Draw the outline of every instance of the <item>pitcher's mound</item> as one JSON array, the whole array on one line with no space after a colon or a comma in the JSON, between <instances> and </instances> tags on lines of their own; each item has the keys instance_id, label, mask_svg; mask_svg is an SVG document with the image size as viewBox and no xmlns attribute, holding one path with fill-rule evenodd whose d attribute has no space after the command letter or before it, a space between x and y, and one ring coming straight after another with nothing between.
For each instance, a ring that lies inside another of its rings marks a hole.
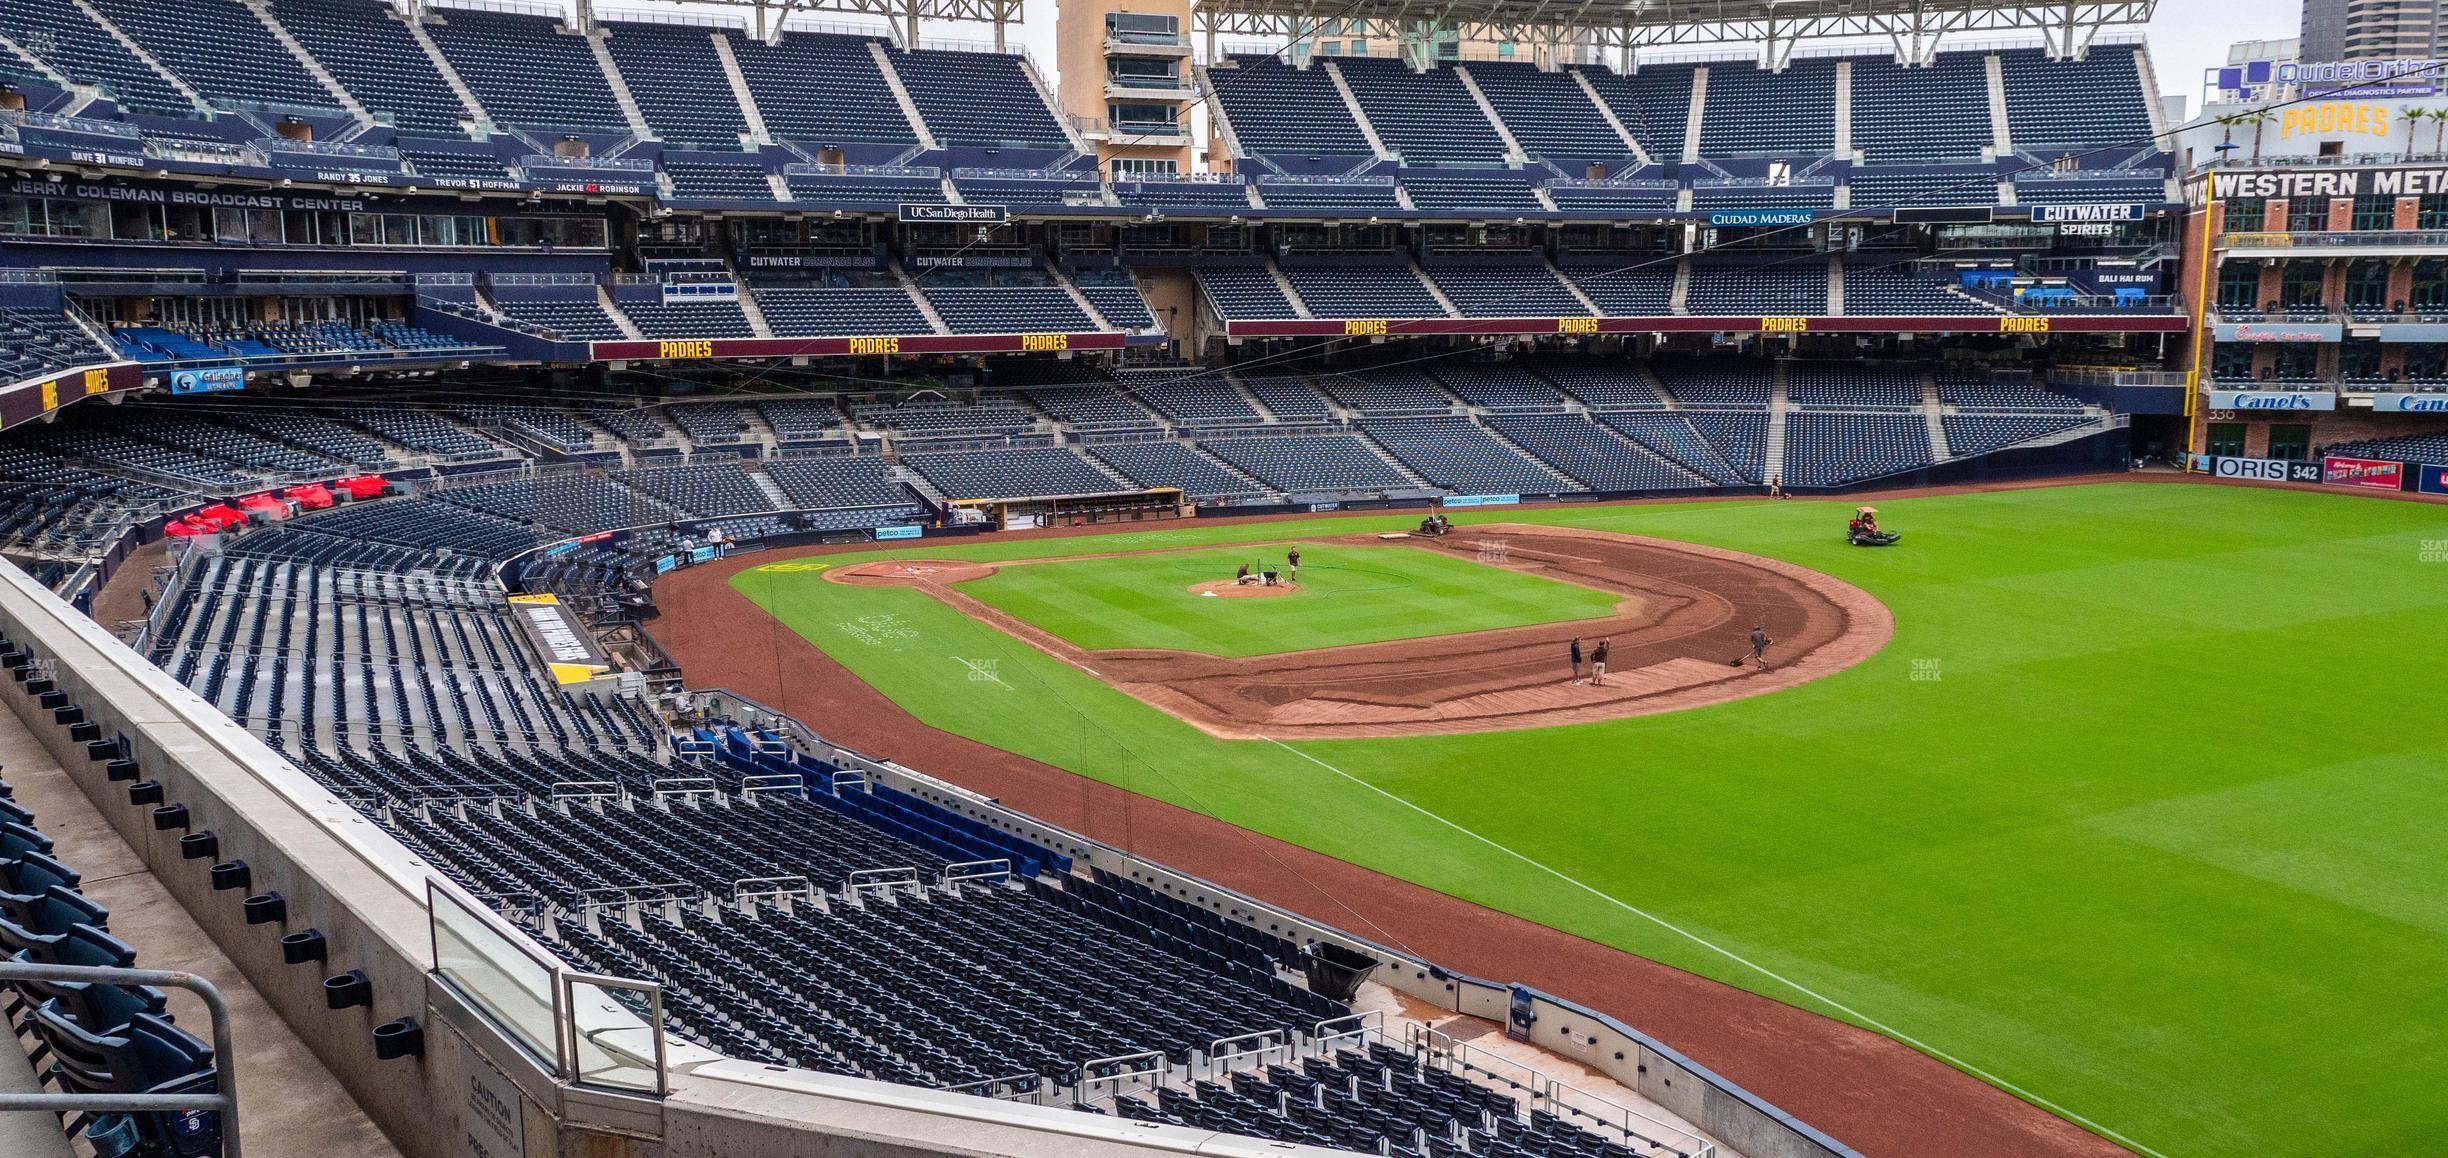
<instances>
[{"instance_id":1,"label":"pitcher's mound","mask_svg":"<svg viewBox=\"0 0 2448 1158\"><path fill-rule=\"evenodd\" d=\"M1294 593L1299 589L1296 583L1280 580L1273 587L1257 583L1240 584L1230 579L1192 584L1188 589L1193 595L1227 598L1267 598L1283 596Z\"/></svg>"}]
</instances>

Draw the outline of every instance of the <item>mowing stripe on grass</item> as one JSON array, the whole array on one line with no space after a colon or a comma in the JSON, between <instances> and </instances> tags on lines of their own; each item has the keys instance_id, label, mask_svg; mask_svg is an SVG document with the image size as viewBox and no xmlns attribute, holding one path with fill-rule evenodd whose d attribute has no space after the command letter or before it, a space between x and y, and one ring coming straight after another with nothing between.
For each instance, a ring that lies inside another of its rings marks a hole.
<instances>
[{"instance_id":1,"label":"mowing stripe on grass","mask_svg":"<svg viewBox=\"0 0 2448 1158\"><path fill-rule=\"evenodd\" d=\"M2137 1152L2155 1158L2168 1156L2011 1082L1937 1048L1833 998L1712 941L1545 864L1420 805L1275 738L1261 736L1266 741L1465 836L1686 939L1847 1016L1855 1022L1949 1064Z\"/></svg>"}]
</instances>

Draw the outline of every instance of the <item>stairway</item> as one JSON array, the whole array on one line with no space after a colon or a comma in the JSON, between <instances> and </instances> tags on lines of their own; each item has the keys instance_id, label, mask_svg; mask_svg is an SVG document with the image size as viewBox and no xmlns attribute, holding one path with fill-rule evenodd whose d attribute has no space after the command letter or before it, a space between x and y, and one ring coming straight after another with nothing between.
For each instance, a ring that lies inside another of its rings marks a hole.
<instances>
[{"instance_id":1,"label":"stairway","mask_svg":"<svg viewBox=\"0 0 2448 1158\"><path fill-rule=\"evenodd\" d=\"M1985 57L1985 74L1995 155L2000 158L2012 156L2014 151L2011 141L2009 120L2000 57L1992 54Z\"/></svg>"},{"instance_id":2,"label":"stairway","mask_svg":"<svg viewBox=\"0 0 2448 1158\"><path fill-rule=\"evenodd\" d=\"M1222 370L1217 373L1259 417L1262 424L1280 423L1281 419L1251 390L1234 370Z\"/></svg>"},{"instance_id":3,"label":"stairway","mask_svg":"<svg viewBox=\"0 0 2448 1158\"><path fill-rule=\"evenodd\" d=\"M1331 59L1321 59L1312 65L1324 70L1373 153L1381 159L1398 159L1382 140L1347 81Z\"/></svg>"},{"instance_id":4,"label":"stairway","mask_svg":"<svg viewBox=\"0 0 2448 1158\"><path fill-rule=\"evenodd\" d=\"M734 273L734 283L736 287L736 303L750 325L754 334L761 338L771 338L776 336L748 285Z\"/></svg>"},{"instance_id":5,"label":"stairway","mask_svg":"<svg viewBox=\"0 0 2448 1158\"><path fill-rule=\"evenodd\" d=\"M209 103L205 98L86 0L72 0L76 8L123 47L127 52L152 69L172 88L187 98L201 111L211 111Z\"/></svg>"},{"instance_id":6,"label":"stairway","mask_svg":"<svg viewBox=\"0 0 2448 1158\"><path fill-rule=\"evenodd\" d=\"M1774 365L1772 376L1773 387L1769 406L1767 431L1763 440L1763 480L1782 480L1785 474L1785 458L1787 423L1789 408L1788 379L1785 362L1780 359Z\"/></svg>"},{"instance_id":7,"label":"stairway","mask_svg":"<svg viewBox=\"0 0 2448 1158\"><path fill-rule=\"evenodd\" d=\"M277 41L292 55L305 72L326 89L345 110L362 123L372 123L375 118L280 22L264 0L248 0L245 6Z\"/></svg>"},{"instance_id":8,"label":"stairway","mask_svg":"<svg viewBox=\"0 0 2448 1158\"><path fill-rule=\"evenodd\" d=\"M611 297L607 288L600 283L595 286L598 305L618 326L626 338L633 340L644 340L645 336L618 306Z\"/></svg>"},{"instance_id":9,"label":"stairway","mask_svg":"<svg viewBox=\"0 0 2448 1158\"><path fill-rule=\"evenodd\" d=\"M1691 278L1689 257L1678 257L1670 295L1669 309L1671 313L1680 315L1688 312L1688 295Z\"/></svg>"},{"instance_id":10,"label":"stairway","mask_svg":"<svg viewBox=\"0 0 2448 1158\"><path fill-rule=\"evenodd\" d=\"M406 17L392 10L389 17L400 21L410 36L418 45L454 94L459 98L470 118L482 132L494 132L494 122L473 91L444 55L425 29L424 21ZM425 19L442 20L440 16L430 16Z\"/></svg>"},{"instance_id":11,"label":"stairway","mask_svg":"<svg viewBox=\"0 0 2448 1158\"><path fill-rule=\"evenodd\" d=\"M752 146L770 143L772 138L752 90L739 65L729 36L718 30L707 32L748 130L744 144Z\"/></svg>"},{"instance_id":12,"label":"stairway","mask_svg":"<svg viewBox=\"0 0 2448 1158\"><path fill-rule=\"evenodd\" d=\"M1920 374L1922 399L1919 409L1925 418L1934 461L1944 461L1953 457L1947 439L1942 418L1944 407L1937 390L1934 374L1926 369Z\"/></svg>"},{"instance_id":13,"label":"stairway","mask_svg":"<svg viewBox=\"0 0 2448 1158\"><path fill-rule=\"evenodd\" d=\"M1828 298L1826 307L1829 316L1843 316L1846 311L1844 279L1844 264L1841 254L1831 252L1827 259Z\"/></svg>"},{"instance_id":14,"label":"stairway","mask_svg":"<svg viewBox=\"0 0 2448 1158\"><path fill-rule=\"evenodd\" d=\"M762 468L762 459L743 462L744 472L749 479L778 511L795 509L799 506Z\"/></svg>"},{"instance_id":15,"label":"stairway","mask_svg":"<svg viewBox=\"0 0 2448 1158\"><path fill-rule=\"evenodd\" d=\"M1492 440L1552 477L1559 484L1557 490L1585 490L1590 489L1586 483L1571 476L1558 467L1522 446L1501 431L1476 418L1472 420Z\"/></svg>"},{"instance_id":16,"label":"stairway","mask_svg":"<svg viewBox=\"0 0 2448 1158\"><path fill-rule=\"evenodd\" d=\"M1446 295L1424 272L1415 259L1409 262L1410 271L1428 293L1438 304L1448 317L1459 318L1464 316L1462 309Z\"/></svg>"},{"instance_id":17,"label":"stairway","mask_svg":"<svg viewBox=\"0 0 2448 1158\"><path fill-rule=\"evenodd\" d=\"M1116 330L1120 329L1102 314L1069 277L1060 270L1049 265L1046 270L1055 283L1092 322L1100 330Z\"/></svg>"},{"instance_id":18,"label":"stairway","mask_svg":"<svg viewBox=\"0 0 2448 1158\"><path fill-rule=\"evenodd\" d=\"M903 288L921 314L925 317L934 333L941 335L951 332L939 313L908 275L898 259L893 259L891 267Z\"/></svg>"},{"instance_id":19,"label":"stairway","mask_svg":"<svg viewBox=\"0 0 2448 1158\"><path fill-rule=\"evenodd\" d=\"M1279 289L1290 303L1297 317L1304 319L1315 318L1313 314L1293 285L1272 257L1267 257L1267 268Z\"/></svg>"},{"instance_id":20,"label":"stairway","mask_svg":"<svg viewBox=\"0 0 2448 1158\"><path fill-rule=\"evenodd\" d=\"M1508 164L1519 165L1527 161L1526 152L1465 65L1455 64L1451 70L1504 144Z\"/></svg>"},{"instance_id":21,"label":"stairway","mask_svg":"<svg viewBox=\"0 0 2448 1158\"><path fill-rule=\"evenodd\" d=\"M1582 70L1576 67L1567 69L1584 95L1597 110L1602 118L1644 166L1653 163L1653 159L1595 87Z\"/></svg>"},{"instance_id":22,"label":"stairway","mask_svg":"<svg viewBox=\"0 0 2448 1158\"><path fill-rule=\"evenodd\" d=\"M644 140L658 139L643 116L642 112L618 67L608 50L609 31L599 27L583 35L633 135Z\"/></svg>"},{"instance_id":23,"label":"stairway","mask_svg":"<svg viewBox=\"0 0 2448 1158\"><path fill-rule=\"evenodd\" d=\"M1832 154L1839 157L1847 157L1852 153L1851 92L1852 61L1841 59L1835 65L1832 117L1833 123Z\"/></svg>"},{"instance_id":24,"label":"stairway","mask_svg":"<svg viewBox=\"0 0 2448 1158\"><path fill-rule=\"evenodd\" d=\"M1704 65L1693 69L1691 94L1688 109L1683 153L1680 159L1685 165L1699 162L1707 83L1710 69Z\"/></svg>"},{"instance_id":25,"label":"stairway","mask_svg":"<svg viewBox=\"0 0 2448 1158\"><path fill-rule=\"evenodd\" d=\"M0 51L13 56L33 71L64 91L92 92L91 86L78 86L52 68L44 61L25 49L4 32L0 32Z\"/></svg>"},{"instance_id":26,"label":"stairway","mask_svg":"<svg viewBox=\"0 0 2448 1158\"><path fill-rule=\"evenodd\" d=\"M868 48L887 86L921 144L930 151L941 147L929 128L893 64L890 55L880 41L869 40Z\"/></svg>"}]
</instances>

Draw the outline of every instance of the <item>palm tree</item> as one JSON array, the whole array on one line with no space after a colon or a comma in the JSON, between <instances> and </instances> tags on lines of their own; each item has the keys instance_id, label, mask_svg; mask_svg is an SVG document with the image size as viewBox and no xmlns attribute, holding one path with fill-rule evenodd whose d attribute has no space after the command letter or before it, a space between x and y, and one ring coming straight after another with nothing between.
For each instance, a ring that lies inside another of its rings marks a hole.
<instances>
[{"instance_id":1,"label":"palm tree","mask_svg":"<svg viewBox=\"0 0 2448 1158\"><path fill-rule=\"evenodd\" d=\"M2410 161L2413 156L2417 141L2419 124L2425 120L2430 119L2433 114L2427 108L2407 106L2399 109L2399 116L2408 125L2407 132L2408 136L2403 159Z\"/></svg>"}]
</instances>

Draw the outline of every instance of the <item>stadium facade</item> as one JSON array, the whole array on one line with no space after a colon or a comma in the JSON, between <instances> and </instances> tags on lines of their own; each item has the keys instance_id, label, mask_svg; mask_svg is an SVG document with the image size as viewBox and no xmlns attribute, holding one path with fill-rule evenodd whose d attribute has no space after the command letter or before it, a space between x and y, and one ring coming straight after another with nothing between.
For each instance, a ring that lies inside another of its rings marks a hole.
<instances>
[{"instance_id":1,"label":"stadium facade","mask_svg":"<svg viewBox=\"0 0 2448 1158\"><path fill-rule=\"evenodd\" d=\"M2125 467L2140 437L2161 453L2308 462L2324 439L2420 436L2448 374L2427 294L2448 289L2427 168L2339 160L2323 142L2404 130L2334 110L2232 170L2199 127L2171 146L2147 49L2098 29L2148 11L2113 5L1728 14L1766 27L1764 56L1640 59L1683 33L1609 12L1518 59L1450 59L1388 7L1334 55L1221 51L1218 36L1283 30L1288 11L1068 3L1060 84L1021 53L936 47L896 34L780 22L309 0L9 0L0 31L0 466L13 571L0 576L7 698L145 858L404 1151L766 1153L813 1131L896 1153L1851 1153L1843 1143L1598 1010L1443 967L1146 861L822 737L823 725L680 685L625 628L653 576L745 547L968 534L996 524L1879 486ZM1504 1094L1447 1042L1388 1031L1328 984L1337 958L1415 1003L1486 1017L1615 1079L1656 1116L1565 1108L1552 1082ZM158 598L109 631L84 617L133 557L175 543ZM1902 52L1796 47L1881 18ZM1952 47L1949 34L2039 30L2045 45ZM1456 19L1504 38L1523 15L1496 5Z\"/></svg>"}]
</instances>

